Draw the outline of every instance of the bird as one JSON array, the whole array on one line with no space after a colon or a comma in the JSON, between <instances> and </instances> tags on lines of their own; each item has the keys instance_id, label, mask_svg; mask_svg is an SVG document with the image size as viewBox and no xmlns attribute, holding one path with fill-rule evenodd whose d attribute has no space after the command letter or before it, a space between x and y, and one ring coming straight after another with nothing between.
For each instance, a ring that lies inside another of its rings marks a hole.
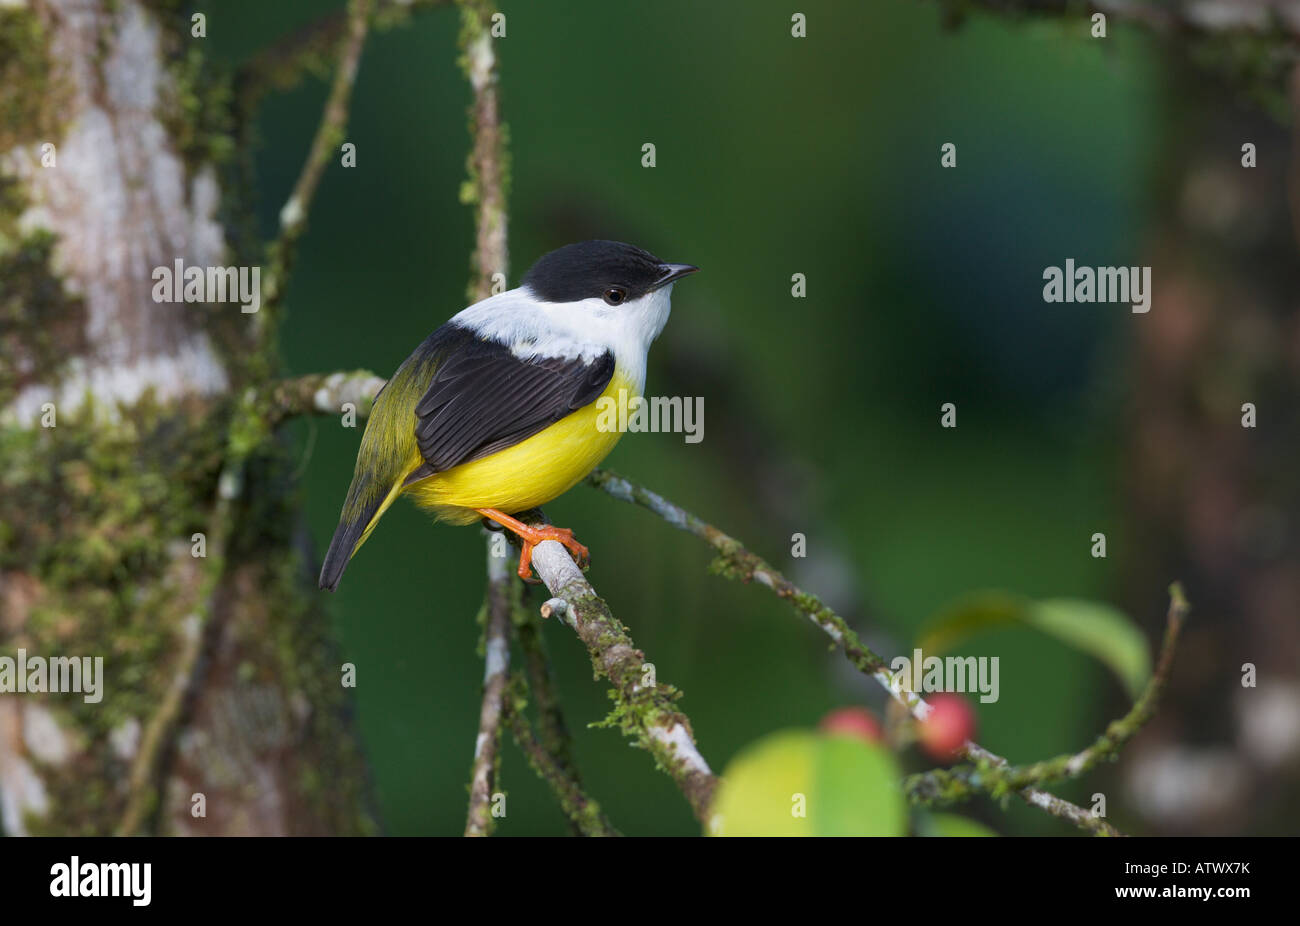
<instances>
[{"instance_id":1,"label":"bird","mask_svg":"<svg viewBox=\"0 0 1300 926\"><path fill-rule=\"evenodd\" d=\"M440 521L462 526L483 518L519 536L521 550L517 575L530 582L532 549L543 540L558 540L585 566L590 553L567 528L528 525L515 517L559 497L587 476L611 451L621 436L619 429L598 426L598 400L643 395L648 351L668 320L674 282L699 270L695 265L665 262L641 248L617 241L595 240L570 244L543 255L523 276L518 287L475 302L436 329L408 357L376 395L358 451L354 474L318 579L321 589L335 591L347 566L395 499L405 494Z\"/></svg>"}]
</instances>

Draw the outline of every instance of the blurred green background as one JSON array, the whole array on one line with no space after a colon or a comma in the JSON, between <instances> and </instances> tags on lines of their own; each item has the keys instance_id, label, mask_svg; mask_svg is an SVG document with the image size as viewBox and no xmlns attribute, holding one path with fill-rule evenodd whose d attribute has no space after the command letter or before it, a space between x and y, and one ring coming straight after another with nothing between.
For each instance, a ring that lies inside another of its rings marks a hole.
<instances>
[{"instance_id":1,"label":"blurred green background","mask_svg":"<svg viewBox=\"0 0 1300 926\"><path fill-rule=\"evenodd\" d=\"M674 434L629 434L606 463L730 531L846 611L883 655L908 652L925 621L952 599L978 588L1115 601L1115 561L1126 556L1116 485L1127 327L1139 318L1122 306L1043 304L1041 270L1068 257L1095 265L1137 265L1162 122L1154 56L1145 38L1121 32L1104 44L1060 24L1013 26L977 18L947 35L932 3L807 1L808 39L790 38L790 5L773 2L503 2L508 33L498 46L511 157L509 285L545 250L588 237L623 239L704 271L676 288L672 321L650 356L649 392L705 397L705 441L690 445ZM466 168L468 88L456 65L457 12L445 7L373 36L363 58L347 139L357 145L357 168L328 168L293 275L283 339L287 373L368 368L386 377L427 334L464 305L473 216L457 199ZM483 596L484 546L477 530L437 526L404 502L391 509L330 602L344 659L358 665L357 710L383 823L394 835L462 832L482 677L474 618ZM659 678L680 687L702 751L717 771L754 739L779 728L808 727L839 704L882 705L882 692L828 651L825 638L765 592L708 576L705 546L645 513L581 486L547 509L594 550L590 578L657 667ZM1126 703L1115 679L1088 658L1028 631L977 636L961 652L1001 658L1001 701L979 707L981 742L1017 762L1084 746ZM611 704L573 633L554 622L545 631L586 783L624 833L691 834L699 829L672 783L615 731L587 729ZM270 233L317 124L327 84L315 79L263 103L256 163L263 233ZM292 431L311 532L324 550L350 478L360 433L323 418ZM232 65L339 3L225 0L209 21L208 49ZM557 834L565 829L554 801L510 743L502 765L509 809L500 834ZM1014 805L1006 812L971 809L1003 833L1068 832L1061 823ZM791 531L807 533L808 560L790 562ZM1093 531L1108 533L1110 559L1088 555ZM959 428L939 428L941 403L956 403ZM957 143L958 169L939 168L942 143ZM791 274L807 275L807 299L791 298ZM640 166L642 143L657 145L657 167ZM1140 624L1153 633L1162 615L1142 614ZM1059 790L1085 801L1092 785Z\"/></svg>"}]
</instances>

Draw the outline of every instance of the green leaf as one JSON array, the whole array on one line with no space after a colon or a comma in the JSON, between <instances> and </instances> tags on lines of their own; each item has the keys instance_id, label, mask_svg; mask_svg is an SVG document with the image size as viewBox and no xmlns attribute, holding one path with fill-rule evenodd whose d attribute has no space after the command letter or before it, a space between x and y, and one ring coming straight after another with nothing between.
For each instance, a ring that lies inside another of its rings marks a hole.
<instances>
[{"instance_id":1,"label":"green leaf","mask_svg":"<svg viewBox=\"0 0 1300 926\"><path fill-rule=\"evenodd\" d=\"M999 592L984 592L969 596L946 608L933 620L918 644L925 655L939 655L952 649L963 640L980 632L1022 622L1032 602L1023 597Z\"/></svg>"},{"instance_id":2,"label":"green leaf","mask_svg":"<svg viewBox=\"0 0 1300 926\"><path fill-rule=\"evenodd\" d=\"M792 795L806 792L812 779L816 752L813 734L805 732L786 732L767 736L742 751L727 767L713 803L711 830L714 835L765 836L800 836L812 834L809 819L792 815Z\"/></svg>"},{"instance_id":3,"label":"green leaf","mask_svg":"<svg viewBox=\"0 0 1300 926\"><path fill-rule=\"evenodd\" d=\"M999 834L983 824L965 817L953 814L930 814L924 819L919 827L920 835L930 837L995 837Z\"/></svg>"},{"instance_id":4,"label":"green leaf","mask_svg":"<svg viewBox=\"0 0 1300 926\"><path fill-rule=\"evenodd\" d=\"M767 735L742 751L726 768L713 807L710 834L729 836L819 836L904 835L907 813L898 783L901 774L890 751L850 736L820 734L810 731L785 731Z\"/></svg>"},{"instance_id":5,"label":"green leaf","mask_svg":"<svg viewBox=\"0 0 1300 926\"><path fill-rule=\"evenodd\" d=\"M1077 599L1051 599L1038 602L1032 607L1030 621L1036 626L1079 650L1090 654L1108 666L1121 680L1131 698L1136 699L1149 679L1151 672L1151 658L1146 638L1125 614L1105 604Z\"/></svg>"},{"instance_id":6,"label":"green leaf","mask_svg":"<svg viewBox=\"0 0 1300 926\"><path fill-rule=\"evenodd\" d=\"M1151 669L1150 653L1145 637L1126 615L1106 604L1079 599L1050 599L1037 602L1007 593L990 592L970 597L945 610L921 639L920 647L925 655L938 655L953 648L961 641L979 632L1015 624L1032 627L1098 659L1115 673L1131 698L1136 699L1150 677Z\"/></svg>"}]
</instances>

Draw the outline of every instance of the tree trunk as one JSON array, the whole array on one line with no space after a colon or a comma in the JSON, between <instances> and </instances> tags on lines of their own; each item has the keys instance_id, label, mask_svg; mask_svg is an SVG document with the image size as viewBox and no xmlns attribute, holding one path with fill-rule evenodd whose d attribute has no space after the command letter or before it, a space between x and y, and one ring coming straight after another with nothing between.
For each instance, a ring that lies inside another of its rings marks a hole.
<instances>
[{"instance_id":1,"label":"tree trunk","mask_svg":"<svg viewBox=\"0 0 1300 926\"><path fill-rule=\"evenodd\" d=\"M1146 613L1158 599L1153 591L1172 578L1184 578L1193 609L1165 708L1134 752L1125 776L1128 790L1154 832L1181 833L1283 832L1287 802L1296 798L1288 776L1296 758L1294 730L1300 709L1294 655L1300 649L1295 604L1300 595L1300 500L1294 475L1300 436L1300 315L1296 310L1295 238L1283 191L1300 177L1286 178L1296 144L1262 112L1241 109L1217 86L1183 64L1171 83L1196 102L1194 120L1186 120L1169 144L1167 199L1150 251L1155 295L1149 316L1137 325L1126 453L1127 556L1124 578L1132 613ZM1258 167L1241 165L1245 142L1258 151Z\"/></svg>"},{"instance_id":2,"label":"tree trunk","mask_svg":"<svg viewBox=\"0 0 1300 926\"><path fill-rule=\"evenodd\" d=\"M7 833L355 834L373 831L365 770L347 715L347 698L324 618L306 584L312 558L299 552L285 460L261 443L241 466L229 469L230 423L249 380L256 319L232 302L209 305L154 301L154 267L256 265L262 260L231 237L252 212L228 142L234 113L230 81L205 63L187 18L171 3L134 0L30 0L0 8L0 655L103 657L102 700L91 704L81 694L0 694L0 818Z\"/></svg>"}]
</instances>

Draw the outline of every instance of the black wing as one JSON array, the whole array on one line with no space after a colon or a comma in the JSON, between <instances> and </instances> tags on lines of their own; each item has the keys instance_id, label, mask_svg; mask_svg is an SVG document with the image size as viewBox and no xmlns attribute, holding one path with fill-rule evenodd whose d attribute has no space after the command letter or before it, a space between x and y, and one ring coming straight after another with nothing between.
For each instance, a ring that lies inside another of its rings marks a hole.
<instances>
[{"instance_id":1,"label":"black wing","mask_svg":"<svg viewBox=\"0 0 1300 926\"><path fill-rule=\"evenodd\" d=\"M611 380L616 363L608 351L589 363L579 358L540 357L522 361L506 345L467 334L466 338L446 351L425 394L416 407L416 439L426 465L408 478L408 482L488 455L522 441L599 397Z\"/></svg>"}]
</instances>

